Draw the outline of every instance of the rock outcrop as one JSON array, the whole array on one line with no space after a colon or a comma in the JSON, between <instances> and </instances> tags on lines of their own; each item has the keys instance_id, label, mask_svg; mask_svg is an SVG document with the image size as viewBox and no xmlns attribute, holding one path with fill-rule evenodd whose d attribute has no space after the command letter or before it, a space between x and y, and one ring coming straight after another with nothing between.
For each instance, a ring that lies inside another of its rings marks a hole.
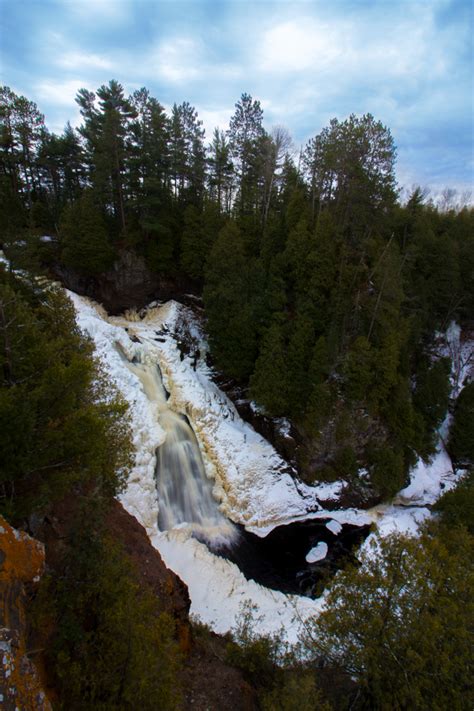
<instances>
[{"instance_id":1,"label":"rock outcrop","mask_svg":"<svg viewBox=\"0 0 474 711\"><path fill-rule=\"evenodd\" d=\"M190 600L187 587L181 579L165 565L158 550L151 545L144 527L130 514L123 507L118 501L114 500L111 505L107 518L107 530L115 540L120 541L123 546L125 552L130 559L136 571L137 578L143 586L148 586L156 596L162 608L174 618L181 648L183 652L188 652L190 647L190 633L189 616Z\"/></svg>"},{"instance_id":2,"label":"rock outcrop","mask_svg":"<svg viewBox=\"0 0 474 711\"><path fill-rule=\"evenodd\" d=\"M44 570L45 556L43 544L23 532L15 530L0 516L0 698L0 707L6 711L49 711L51 707L42 687L36 668L28 656L27 642L28 638L28 628L26 616L27 589L32 589L39 580Z\"/></svg>"},{"instance_id":3,"label":"rock outcrop","mask_svg":"<svg viewBox=\"0 0 474 711\"><path fill-rule=\"evenodd\" d=\"M195 285L190 280L183 277L170 278L151 271L147 266L143 257L129 250L123 250L111 269L97 276L84 276L73 270L57 262L50 266L55 277L59 278L63 285L78 294L87 296L102 304L111 315L121 313L128 309L145 307L152 300L182 299L184 293L195 291Z\"/></svg>"}]
</instances>

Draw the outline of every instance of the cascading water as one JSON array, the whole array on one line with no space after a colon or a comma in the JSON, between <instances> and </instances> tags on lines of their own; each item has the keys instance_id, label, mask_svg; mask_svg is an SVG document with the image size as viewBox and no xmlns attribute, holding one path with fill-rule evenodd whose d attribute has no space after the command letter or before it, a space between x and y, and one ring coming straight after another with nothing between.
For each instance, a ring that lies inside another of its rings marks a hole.
<instances>
[{"instance_id":1,"label":"cascading water","mask_svg":"<svg viewBox=\"0 0 474 711\"><path fill-rule=\"evenodd\" d=\"M227 546L238 535L236 527L221 513L212 491L212 481L208 479L196 437L186 417L171 410L167 402L167 394L163 385L158 364L138 362L137 356L132 363L124 357L128 368L138 377L149 400L156 405L159 424L166 433L165 441L157 450L156 476L159 506L158 527L163 531L179 527L189 527L196 537L204 539L212 547Z\"/></svg>"},{"instance_id":2,"label":"cascading water","mask_svg":"<svg viewBox=\"0 0 474 711\"><path fill-rule=\"evenodd\" d=\"M158 526L161 531L184 529L206 544L211 551L237 564L246 577L254 580L267 587L285 592L312 596L320 593L320 579L338 569L338 561L350 555L350 547L368 533L368 527L358 528L355 532L349 529L338 536L326 528L324 521L298 522L277 527L263 539L228 520L221 512L213 493L213 483L207 476L197 439L186 417L169 408L168 398L154 352L149 350L146 342L134 348L134 360L130 361L120 343L116 341L115 346L127 368L139 379L146 397L155 410L157 420L165 435L164 441L156 450L156 480L158 507ZM321 541L332 550L323 562L310 563L304 557Z\"/></svg>"}]
</instances>

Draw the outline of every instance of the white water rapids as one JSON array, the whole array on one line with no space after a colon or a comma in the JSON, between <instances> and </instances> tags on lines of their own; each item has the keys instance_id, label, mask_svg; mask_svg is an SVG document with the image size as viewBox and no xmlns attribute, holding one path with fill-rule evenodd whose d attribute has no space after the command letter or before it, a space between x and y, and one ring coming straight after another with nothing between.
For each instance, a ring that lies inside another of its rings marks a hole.
<instances>
[{"instance_id":1,"label":"white water rapids","mask_svg":"<svg viewBox=\"0 0 474 711\"><path fill-rule=\"evenodd\" d=\"M189 527L198 538L203 538L213 547L230 543L237 534L236 529L221 512L213 495L212 481L207 477L199 446L194 433L185 416L175 412L168 406L167 394L163 385L159 366L153 363L139 362L136 355L132 363L121 353L129 370L139 378L148 399L155 407L158 414L158 422L165 433L165 440L157 449L156 479L159 505L158 526L162 532L179 527Z\"/></svg>"}]
</instances>

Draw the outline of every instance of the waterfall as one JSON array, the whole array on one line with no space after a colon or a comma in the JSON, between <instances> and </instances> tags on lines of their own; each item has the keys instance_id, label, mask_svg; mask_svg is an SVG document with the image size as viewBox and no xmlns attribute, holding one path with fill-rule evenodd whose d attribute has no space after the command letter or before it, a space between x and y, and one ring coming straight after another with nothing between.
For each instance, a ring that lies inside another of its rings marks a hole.
<instances>
[{"instance_id":1,"label":"waterfall","mask_svg":"<svg viewBox=\"0 0 474 711\"><path fill-rule=\"evenodd\" d=\"M214 497L212 481L207 477L203 460L195 434L185 416L175 412L168 406L167 394L163 385L159 366L155 363L137 362L136 356L132 363L124 357L128 368L140 379L145 393L150 401L156 406L159 424L166 434L165 440L157 451L156 478L159 508L158 523L159 529L163 531L179 527L189 528L197 538L202 538L213 547L229 544L237 535L237 528L222 514Z\"/></svg>"}]
</instances>

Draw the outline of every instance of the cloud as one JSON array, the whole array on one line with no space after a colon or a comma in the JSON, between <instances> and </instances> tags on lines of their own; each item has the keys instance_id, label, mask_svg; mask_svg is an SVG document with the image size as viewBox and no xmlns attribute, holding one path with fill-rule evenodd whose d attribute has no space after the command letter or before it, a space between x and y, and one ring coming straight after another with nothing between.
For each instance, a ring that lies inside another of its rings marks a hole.
<instances>
[{"instance_id":1,"label":"cloud","mask_svg":"<svg viewBox=\"0 0 474 711\"><path fill-rule=\"evenodd\" d=\"M35 84L34 89L35 95L42 101L51 103L58 106L74 107L75 103L75 97L79 89L84 88L84 82L79 80L67 80L63 81L53 80L46 80Z\"/></svg>"},{"instance_id":2,"label":"cloud","mask_svg":"<svg viewBox=\"0 0 474 711\"><path fill-rule=\"evenodd\" d=\"M220 61L213 62L208 55L208 49L204 43L200 41L187 36L171 38L161 42L153 50L143 53L140 69L142 77L144 71L151 77L156 78L156 74L166 83L175 85L186 84L200 80L213 81L218 80L234 80L241 76L241 69L234 64Z\"/></svg>"},{"instance_id":3,"label":"cloud","mask_svg":"<svg viewBox=\"0 0 474 711\"><path fill-rule=\"evenodd\" d=\"M258 42L258 70L271 75L299 75L305 72L312 83L330 83L332 88L345 87L348 81L357 78L363 85L375 80L391 81L398 78L408 82L426 80L430 82L449 75L456 52L456 46L463 43L469 31L469 27L460 27L458 23L453 23L448 27L437 27L435 10L438 5L429 6L423 3L411 3L406 5L406 13L395 12L387 5L387 16L361 6L357 14L348 12L346 18L334 12L331 17L304 16L278 22L264 29Z\"/></svg>"},{"instance_id":4,"label":"cloud","mask_svg":"<svg viewBox=\"0 0 474 711\"><path fill-rule=\"evenodd\" d=\"M234 112L234 107L230 108L224 108L202 109L198 107L198 118L203 122L203 126L206 132L206 139L211 142L214 129L218 127L221 130L227 130L230 118Z\"/></svg>"},{"instance_id":5,"label":"cloud","mask_svg":"<svg viewBox=\"0 0 474 711\"><path fill-rule=\"evenodd\" d=\"M287 124L297 142L305 142L328 124L330 118L370 112L390 128L399 147L399 172L425 183L432 181L460 184L473 175L469 159L473 139L468 125L472 117L472 6L470 0L386 0L377 3L366 0L339 0L333 3L269 0L262 4L228 0L222 3L160 0L44 0L40 3L3 0L5 27L10 28L1 46L3 80L37 102L52 128L63 126L67 118L78 119L74 100L77 90L84 86L94 90L114 75L127 91L144 85L164 104L186 100L195 105L210 140L214 126L226 129L235 102L244 90L260 100L265 112L265 125Z\"/></svg>"},{"instance_id":6,"label":"cloud","mask_svg":"<svg viewBox=\"0 0 474 711\"><path fill-rule=\"evenodd\" d=\"M57 61L57 65L63 68L73 70L96 69L100 70L104 69L109 70L113 69L114 65L112 61L100 55L91 53L76 51L68 52L60 56Z\"/></svg>"},{"instance_id":7,"label":"cloud","mask_svg":"<svg viewBox=\"0 0 474 711\"><path fill-rule=\"evenodd\" d=\"M315 69L319 66L325 66L340 58L344 44L342 29L329 26L309 18L298 18L298 20L290 20L277 25L264 32L259 52L259 70L267 72L297 72L309 69Z\"/></svg>"},{"instance_id":8,"label":"cloud","mask_svg":"<svg viewBox=\"0 0 474 711\"><path fill-rule=\"evenodd\" d=\"M200 60L200 48L194 40L187 38L175 38L160 44L152 54L150 58L150 65L165 81L173 83L180 83L190 81L195 79L201 75L202 71Z\"/></svg>"},{"instance_id":9,"label":"cloud","mask_svg":"<svg viewBox=\"0 0 474 711\"><path fill-rule=\"evenodd\" d=\"M86 22L105 21L114 23L123 23L128 19L130 12L130 3L126 0L60 0L58 4L67 11L77 20Z\"/></svg>"}]
</instances>

